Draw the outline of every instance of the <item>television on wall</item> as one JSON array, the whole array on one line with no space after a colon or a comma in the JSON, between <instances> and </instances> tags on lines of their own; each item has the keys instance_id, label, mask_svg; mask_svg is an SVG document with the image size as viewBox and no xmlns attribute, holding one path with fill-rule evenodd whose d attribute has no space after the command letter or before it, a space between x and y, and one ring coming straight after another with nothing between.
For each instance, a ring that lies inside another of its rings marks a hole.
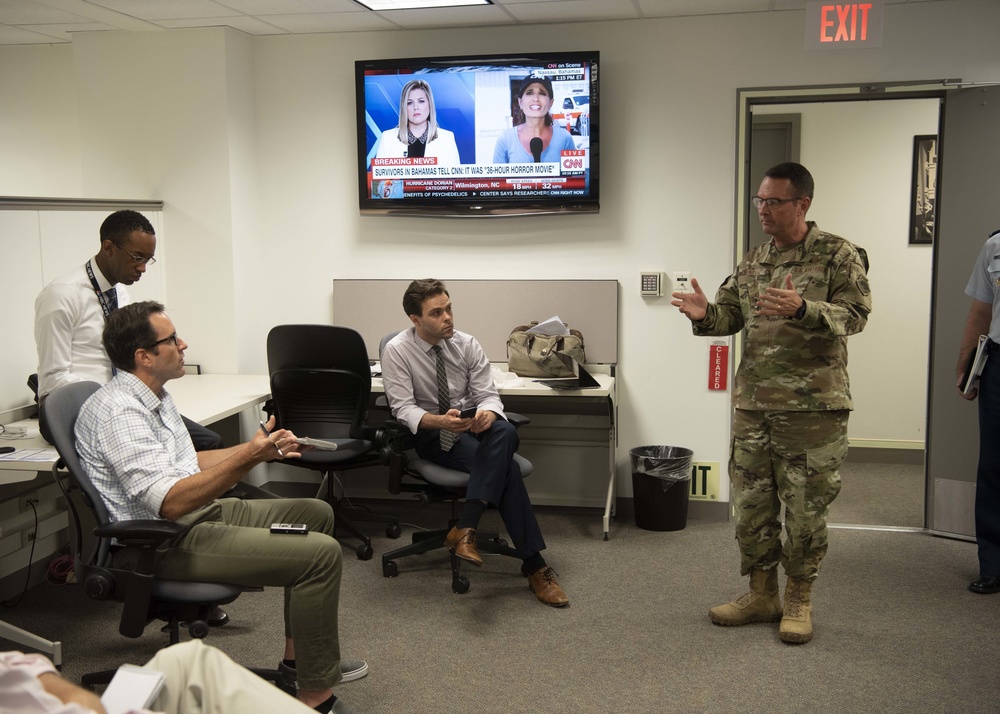
<instances>
[{"instance_id":1,"label":"television on wall","mask_svg":"<svg viewBox=\"0 0 1000 714\"><path fill-rule=\"evenodd\" d=\"M599 52L592 51L373 60L356 62L359 197L361 214L473 217L599 211Z\"/></svg>"}]
</instances>

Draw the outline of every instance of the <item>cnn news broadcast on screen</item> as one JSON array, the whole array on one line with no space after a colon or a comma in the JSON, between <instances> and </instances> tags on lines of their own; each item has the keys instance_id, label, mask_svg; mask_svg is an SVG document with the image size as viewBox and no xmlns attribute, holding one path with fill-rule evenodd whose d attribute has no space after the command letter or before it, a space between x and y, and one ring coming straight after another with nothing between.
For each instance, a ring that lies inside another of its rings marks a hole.
<instances>
[{"instance_id":1,"label":"cnn news broadcast on screen","mask_svg":"<svg viewBox=\"0 0 1000 714\"><path fill-rule=\"evenodd\" d=\"M537 56L525 61L469 58L406 60L359 63L359 113L363 101L363 160L369 199L467 199L480 200L540 197L558 198L591 197L591 103L596 101L596 59L590 62L585 52L575 57L563 55L549 62Z\"/></svg>"}]
</instances>

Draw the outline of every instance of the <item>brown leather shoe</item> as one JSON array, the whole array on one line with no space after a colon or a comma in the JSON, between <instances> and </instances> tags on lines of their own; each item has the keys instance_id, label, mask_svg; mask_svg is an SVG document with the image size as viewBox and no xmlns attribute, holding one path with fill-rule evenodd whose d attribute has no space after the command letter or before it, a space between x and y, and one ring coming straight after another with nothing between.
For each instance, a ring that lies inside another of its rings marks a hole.
<instances>
[{"instance_id":1,"label":"brown leather shoe","mask_svg":"<svg viewBox=\"0 0 1000 714\"><path fill-rule=\"evenodd\" d=\"M483 562L476 545L476 530L472 528L459 529L453 526L445 538L445 546L458 557L477 566L482 566Z\"/></svg>"},{"instance_id":2,"label":"brown leather shoe","mask_svg":"<svg viewBox=\"0 0 1000 714\"><path fill-rule=\"evenodd\" d=\"M562 607L568 604L569 600L567 596L556 580L556 572L550 567L546 566L529 575L529 587L541 602L554 607Z\"/></svg>"}]
</instances>

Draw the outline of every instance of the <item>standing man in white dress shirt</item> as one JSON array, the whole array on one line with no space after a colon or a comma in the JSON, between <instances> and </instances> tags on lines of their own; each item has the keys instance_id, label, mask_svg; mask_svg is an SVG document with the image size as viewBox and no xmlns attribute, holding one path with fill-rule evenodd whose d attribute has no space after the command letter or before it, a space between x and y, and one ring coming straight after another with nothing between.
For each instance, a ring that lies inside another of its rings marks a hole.
<instances>
[{"instance_id":1,"label":"standing man in white dress shirt","mask_svg":"<svg viewBox=\"0 0 1000 714\"><path fill-rule=\"evenodd\" d=\"M38 295L35 302L35 338L38 357L38 394L40 406L51 391L66 384L86 380L105 384L112 379L113 369L101 339L106 317L115 310L132 302L125 287L139 281L149 265L155 264L156 237L154 228L145 216L133 210L120 210L108 216L100 227L100 251L85 264L53 280ZM185 422L197 451L222 448L223 443L217 434L186 418Z\"/></svg>"}]
</instances>

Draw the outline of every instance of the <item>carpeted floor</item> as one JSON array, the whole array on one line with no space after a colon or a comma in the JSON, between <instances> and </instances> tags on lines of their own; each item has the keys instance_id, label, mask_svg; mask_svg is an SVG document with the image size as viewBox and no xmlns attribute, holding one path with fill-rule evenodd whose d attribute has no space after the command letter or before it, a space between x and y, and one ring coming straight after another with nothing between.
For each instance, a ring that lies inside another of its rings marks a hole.
<instances>
[{"instance_id":1,"label":"carpeted floor","mask_svg":"<svg viewBox=\"0 0 1000 714\"><path fill-rule=\"evenodd\" d=\"M539 508L539 518L549 547L546 553L573 602L563 610L544 607L529 592L515 562L491 555L482 570L469 569L471 592L452 594L446 556L433 554L402 560L399 578L382 578L379 554L401 542L375 538L375 560L359 562L347 548L340 611L343 656L367 659L372 670L367 678L340 686L337 693L361 713L436 712L765 712L996 712L1000 695L995 651L1000 596L975 596L964 589L976 572L975 545L916 533L832 529L829 554L814 592L816 639L803 647L781 644L774 624L722 629L708 622L707 609L743 591L731 523L689 521L684 531L646 532L625 521L614 524L610 541L603 541L597 512ZM116 634L117 605L86 600L78 586L34 588L18 607L0 614L6 621L63 641L67 677L127 661L143 663L166 640L152 624L141 640L127 640ZM282 643L280 590L246 594L228 607L233 623L211 633L208 640L247 666L274 666ZM440 507L407 507L406 520L434 528L447 519Z\"/></svg>"}]
</instances>

